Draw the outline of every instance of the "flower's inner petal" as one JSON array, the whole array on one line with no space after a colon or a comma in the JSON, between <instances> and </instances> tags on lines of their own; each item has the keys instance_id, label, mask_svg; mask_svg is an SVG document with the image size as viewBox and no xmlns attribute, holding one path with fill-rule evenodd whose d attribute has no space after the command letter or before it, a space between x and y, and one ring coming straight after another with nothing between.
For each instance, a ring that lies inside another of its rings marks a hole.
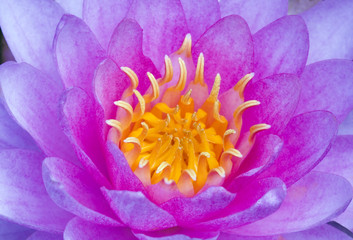
<instances>
[{"instance_id":1,"label":"flower's inner petal","mask_svg":"<svg viewBox=\"0 0 353 240\"><path fill-rule=\"evenodd\" d=\"M234 108L233 117L228 119L220 114L221 106L219 95L221 84L221 74L216 75L213 86L209 94L204 79L204 58L201 52L198 61L194 80L190 83L186 91L187 68L183 59L179 57L179 78L177 82L162 92L159 88L173 79L173 67L169 57L165 57L165 74L163 78L156 79L151 73L147 73L152 87L143 96L136 90L138 83L137 75L130 68L121 68L131 78L131 86L124 92L122 100L114 102L118 107L117 118L106 121L116 133L111 135L112 141L119 145L131 168L145 186L158 183L162 180L168 184L175 183L181 193L187 196L192 196L204 187L223 184L224 180L230 173L234 164L238 167L243 157L242 153L234 147L239 137L242 126L242 113L247 109L260 103L255 100L244 102L243 92L247 84L255 74L249 74L239 81L233 90L238 96L240 104ZM270 125L258 124L251 127L249 137L245 140L252 144L255 139L255 135L258 131L268 129ZM138 104L133 108L130 103L134 101ZM132 93L136 97L131 101Z\"/></svg>"}]
</instances>

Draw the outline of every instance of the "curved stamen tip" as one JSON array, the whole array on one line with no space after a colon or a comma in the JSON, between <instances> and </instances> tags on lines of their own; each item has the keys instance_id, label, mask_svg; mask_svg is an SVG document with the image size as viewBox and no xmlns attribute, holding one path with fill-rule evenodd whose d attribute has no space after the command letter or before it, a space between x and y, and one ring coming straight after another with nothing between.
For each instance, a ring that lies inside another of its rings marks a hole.
<instances>
[{"instance_id":1,"label":"curved stamen tip","mask_svg":"<svg viewBox=\"0 0 353 240\"><path fill-rule=\"evenodd\" d=\"M139 163L139 168L142 168L146 166L149 162L150 161L144 158L142 158Z\"/></svg>"},{"instance_id":2,"label":"curved stamen tip","mask_svg":"<svg viewBox=\"0 0 353 240\"><path fill-rule=\"evenodd\" d=\"M255 137L257 133L261 131L270 129L271 127L271 125L267 124L258 124L251 126L249 130L250 131L249 140L251 142L253 142Z\"/></svg>"},{"instance_id":3,"label":"curved stamen tip","mask_svg":"<svg viewBox=\"0 0 353 240\"><path fill-rule=\"evenodd\" d=\"M180 48L177 52L179 54L185 53L187 56L188 57L192 56L191 55L191 51L192 41L191 35L189 32L185 37L181 47Z\"/></svg>"},{"instance_id":4,"label":"curved stamen tip","mask_svg":"<svg viewBox=\"0 0 353 240\"><path fill-rule=\"evenodd\" d=\"M219 174L219 177L220 175L223 179L225 176L225 171L223 167L218 167L211 170L214 171Z\"/></svg>"},{"instance_id":5,"label":"curved stamen tip","mask_svg":"<svg viewBox=\"0 0 353 240\"><path fill-rule=\"evenodd\" d=\"M216 102L217 101L220 89L221 79L221 77L219 73L217 73L213 86L211 90L211 92L209 96L208 100L212 102Z\"/></svg>"},{"instance_id":6,"label":"curved stamen tip","mask_svg":"<svg viewBox=\"0 0 353 240\"><path fill-rule=\"evenodd\" d=\"M164 178L164 183L168 185L170 185L175 181L172 179Z\"/></svg>"}]
</instances>

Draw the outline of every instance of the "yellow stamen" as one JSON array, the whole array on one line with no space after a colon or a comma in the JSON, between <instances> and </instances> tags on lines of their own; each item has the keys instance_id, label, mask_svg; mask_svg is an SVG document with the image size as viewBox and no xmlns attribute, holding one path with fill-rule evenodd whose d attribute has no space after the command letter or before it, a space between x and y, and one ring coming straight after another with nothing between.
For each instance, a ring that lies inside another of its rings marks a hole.
<instances>
[{"instance_id":1,"label":"yellow stamen","mask_svg":"<svg viewBox=\"0 0 353 240\"><path fill-rule=\"evenodd\" d=\"M255 125L254 124L251 128L250 126L250 130L249 141L252 142L253 142L256 134L261 131L266 130L271 128L271 125L265 124L259 124Z\"/></svg>"},{"instance_id":2,"label":"yellow stamen","mask_svg":"<svg viewBox=\"0 0 353 240\"><path fill-rule=\"evenodd\" d=\"M133 115L132 122L135 122L141 119L141 118L145 112L145 101L141 94L137 90L133 90L133 92L137 98L139 102L138 108L137 106L135 109Z\"/></svg>"},{"instance_id":3,"label":"yellow stamen","mask_svg":"<svg viewBox=\"0 0 353 240\"><path fill-rule=\"evenodd\" d=\"M244 100L244 92L245 88L249 82L254 76L254 73L250 73L246 75L241 79L240 79L236 85L234 86L234 90L238 92L239 93L239 97L243 100Z\"/></svg>"},{"instance_id":4,"label":"yellow stamen","mask_svg":"<svg viewBox=\"0 0 353 240\"><path fill-rule=\"evenodd\" d=\"M191 34L187 34L182 44L182 45L178 51L176 51L177 54L181 54L185 53L187 57L191 57L191 49L192 41Z\"/></svg>"},{"instance_id":5,"label":"yellow stamen","mask_svg":"<svg viewBox=\"0 0 353 240\"><path fill-rule=\"evenodd\" d=\"M260 102L255 100L252 100L245 102L238 106L236 110L234 111L233 116L235 121L235 125L238 130L240 130L242 125L242 115L245 110L251 107L256 106L260 104Z\"/></svg>"},{"instance_id":6,"label":"yellow stamen","mask_svg":"<svg viewBox=\"0 0 353 240\"><path fill-rule=\"evenodd\" d=\"M130 78L131 84L129 88L124 93L125 97L131 96L133 94L133 90L136 89L139 83L138 77L137 76L135 72L131 69L127 67L121 67L121 70Z\"/></svg>"},{"instance_id":7,"label":"yellow stamen","mask_svg":"<svg viewBox=\"0 0 353 240\"><path fill-rule=\"evenodd\" d=\"M199 55L196 69L195 76L193 83L196 84L200 84L202 86L206 86L206 85L204 81L204 58L203 53L199 53L201 54Z\"/></svg>"},{"instance_id":8,"label":"yellow stamen","mask_svg":"<svg viewBox=\"0 0 353 240\"><path fill-rule=\"evenodd\" d=\"M153 75L152 73L148 72L147 75L151 83L152 89L152 94L148 94L144 95L145 102L147 103L151 102L156 99L157 99L160 93L159 90L159 86L157 81Z\"/></svg>"},{"instance_id":9,"label":"yellow stamen","mask_svg":"<svg viewBox=\"0 0 353 240\"><path fill-rule=\"evenodd\" d=\"M165 73L164 77L160 80L158 84L160 85L158 86L161 86L171 81L173 77L173 69L171 60L166 54L165 59Z\"/></svg>"}]
</instances>

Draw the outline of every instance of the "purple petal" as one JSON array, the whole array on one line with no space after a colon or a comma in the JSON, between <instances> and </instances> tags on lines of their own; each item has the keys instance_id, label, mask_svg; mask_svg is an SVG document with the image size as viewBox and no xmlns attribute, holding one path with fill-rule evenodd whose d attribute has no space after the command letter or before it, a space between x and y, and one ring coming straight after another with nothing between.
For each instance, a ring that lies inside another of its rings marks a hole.
<instances>
[{"instance_id":1,"label":"purple petal","mask_svg":"<svg viewBox=\"0 0 353 240\"><path fill-rule=\"evenodd\" d=\"M220 20L206 31L198 41L193 48L193 56L196 57L202 52L205 58L205 81L210 87L213 85L216 74L219 72L222 78L221 89L221 93L234 86L239 79L253 70L253 46L252 37L249 29L245 21L240 16L229 16Z\"/></svg>"},{"instance_id":2,"label":"purple petal","mask_svg":"<svg viewBox=\"0 0 353 240\"><path fill-rule=\"evenodd\" d=\"M57 234L46 232L36 231L25 240L61 240L63 239L63 235L61 234Z\"/></svg>"},{"instance_id":3,"label":"purple petal","mask_svg":"<svg viewBox=\"0 0 353 240\"><path fill-rule=\"evenodd\" d=\"M54 41L54 48L58 64L58 68L66 88L78 86L82 88L89 93L91 93L93 84L92 83L95 69L98 65L105 57L106 53L100 45L94 35L86 24L80 19L72 15L64 15L58 25Z\"/></svg>"},{"instance_id":4,"label":"purple petal","mask_svg":"<svg viewBox=\"0 0 353 240\"><path fill-rule=\"evenodd\" d=\"M121 0L117 1L111 0L85 0L83 7L83 19L92 30L103 47L107 50L110 39L115 28L125 17L131 5L132 0Z\"/></svg>"},{"instance_id":5,"label":"purple petal","mask_svg":"<svg viewBox=\"0 0 353 240\"><path fill-rule=\"evenodd\" d=\"M36 145L35 141L32 138L29 134L18 125L8 113L3 105L3 104L0 103L0 148L17 148L33 150L40 151Z\"/></svg>"},{"instance_id":6,"label":"purple petal","mask_svg":"<svg viewBox=\"0 0 353 240\"><path fill-rule=\"evenodd\" d=\"M353 186L353 181L352 170L351 168L353 164L353 138L352 134L347 136L337 136L329 152L326 156L314 170L336 174L345 177ZM353 206L351 203L346 211L335 220L351 230L353 230L353 224L352 220L353 216Z\"/></svg>"},{"instance_id":7,"label":"purple petal","mask_svg":"<svg viewBox=\"0 0 353 240\"><path fill-rule=\"evenodd\" d=\"M13 54L18 62L26 62L30 64L57 79L58 75L55 64L52 49L52 43L54 36L56 27L63 13L63 9L55 1L37 0L20 0L18 1L6 0L1 1L0 16L0 22L1 28Z\"/></svg>"},{"instance_id":8,"label":"purple petal","mask_svg":"<svg viewBox=\"0 0 353 240\"><path fill-rule=\"evenodd\" d=\"M26 239L29 235L33 233L34 230L28 228L23 226L21 226L15 223L10 222L6 220L0 219L0 239L5 240L19 240Z\"/></svg>"},{"instance_id":9,"label":"purple petal","mask_svg":"<svg viewBox=\"0 0 353 240\"><path fill-rule=\"evenodd\" d=\"M211 220L205 221L198 224L194 224L193 228L210 231L215 230L220 230L222 231L233 228L256 221L267 216L277 210L285 197L285 193L286 191L284 183L279 179L275 178L264 178L266 179L257 180L248 184L236 193L236 197L232 203L227 208L223 209L221 214Z\"/></svg>"},{"instance_id":10,"label":"purple petal","mask_svg":"<svg viewBox=\"0 0 353 240\"><path fill-rule=\"evenodd\" d=\"M271 168L264 172L261 176L274 176L280 178L289 186L298 180L316 166L323 158L327 153L336 134L337 130L337 124L335 118L331 113L323 111L315 111L313 112L305 113L292 118L280 136L284 142L282 149Z\"/></svg>"},{"instance_id":11,"label":"purple petal","mask_svg":"<svg viewBox=\"0 0 353 240\"><path fill-rule=\"evenodd\" d=\"M287 195L280 208L273 214L259 221L241 227L232 231L242 235L254 235L258 236L271 235L304 230L326 222L343 212L351 200L352 196L352 188L348 181L341 177L333 174L318 172L313 171L291 186L287 191Z\"/></svg>"},{"instance_id":12,"label":"purple petal","mask_svg":"<svg viewBox=\"0 0 353 240\"><path fill-rule=\"evenodd\" d=\"M297 114L314 110L326 110L332 112L337 118L339 122L343 121L346 116L353 108L353 62L348 60L327 60L308 65L305 69L301 77L302 87L301 97L296 111Z\"/></svg>"},{"instance_id":13,"label":"purple petal","mask_svg":"<svg viewBox=\"0 0 353 240\"><path fill-rule=\"evenodd\" d=\"M140 90L143 94L150 85L150 82L147 76L147 72L151 72L157 78L159 77L159 73L150 59L144 56L142 51L143 41L143 33L141 27L133 20L129 19L125 19L115 29L113 34L109 45L108 52L109 56L116 62L118 66L127 67L131 68L137 75L139 79L139 85L138 90Z\"/></svg>"},{"instance_id":14,"label":"purple petal","mask_svg":"<svg viewBox=\"0 0 353 240\"><path fill-rule=\"evenodd\" d=\"M62 232L66 224L72 217L72 215L58 207L49 197L44 186L41 174L41 162L44 157L42 154L26 150L13 149L9 150L0 150L0 187L1 191L0 198L0 215L18 223L39 230L57 232Z\"/></svg>"},{"instance_id":15,"label":"purple petal","mask_svg":"<svg viewBox=\"0 0 353 240\"><path fill-rule=\"evenodd\" d=\"M307 28L302 18L298 16L285 16L270 24L259 31L253 36L254 46L254 67L255 77L258 79L264 78L274 74L285 73L289 73L299 75L301 74L305 67L309 49L309 37Z\"/></svg>"},{"instance_id":16,"label":"purple petal","mask_svg":"<svg viewBox=\"0 0 353 240\"><path fill-rule=\"evenodd\" d=\"M102 188L103 193L110 204L115 213L118 215L122 222L126 224L130 227L137 230L148 231L154 231L173 227L177 225L175 220L172 215L160 208L145 197L142 192L137 192L113 190L107 190L106 188Z\"/></svg>"},{"instance_id":17,"label":"purple petal","mask_svg":"<svg viewBox=\"0 0 353 240\"><path fill-rule=\"evenodd\" d=\"M199 39L202 34L212 25L221 18L220 7L217 0L208 0L204 1L192 0L181 0L182 7L183 7L188 27L190 33L192 37L195 41Z\"/></svg>"},{"instance_id":18,"label":"purple petal","mask_svg":"<svg viewBox=\"0 0 353 240\"><path fill-rule=\"evenodd\" d=\"M113 102L121 99L123 92L130 86L130 81L126 74L121 71L118 67L115 62L108 58L103 61L97 68L95 72L94 81L94 91L98 100L100 104L104 110L105 119L114 119L116 116L116 107Z\"/></svg>"},{"instance_id":19,"label":"purple petal","mask_svg":"<svg viewBox=\"0 0 353 240\"><path fill-rule=\"evenodd\" d=\"M64 239L70 240L81 239L84 235L84 239L95 239L114 240L118 239L125 240L131 240L136 239L131 232L131 230L127 228L114 227L104 226L85 221L77 217L68 223L64 232Z\"/></svg>"},{"instance_id":20,"label":"purple petal","mask_svg":"<svg viewBox=\"0 0 353 240\"><path fill-rule=\"evenodd\" d=\"M221 233L218 239L217 240L252 240L283 240L278 237L280 236L265 236L261 237L255 236L241 236L236 234L226 233ZM284 240L286 240L285 238Z\"/></svg>"},{"instance_id":21,"label":"purple petal","mask_svg":"<svg viewBox=\"0 0 353 240\"><path fill-rule=\"evenodd\" d=\"M140 232L134 231L133 233L138 239L145 240L182 240L180 239L187 240L203 240L205 239L210 240L214 240L218 239L219 232L196 231L188 229L172 228L174 229L168 229L160 231L148 232Z\"/></svg>"},{"instance_id":22,"label":"purple petal","mask_svg":"<svg viewBox=\"0 0 353 240\"><path fill-rule=\"evenodd\" d=\"M56 2L58 2L67 13L74 15L80 18L82 18L82 12L83 4L84 0L77 0L73 1L69 0L56 0Z\"/></svg>"},{"instance_id":23,"label":"purple petal","mask_svg":"<svg viewBox=\"0 0 353 240\"><path fill-rule=\"evenodd\" d=\"M326 1L321 1L314 7L301 14L305 21L308 27L310 40L310 48L309 52L308 63L312 63L317 61L336 58L343 59L353 59L353 29L351 25L353 18L352 12L353 8L353 2L349 0L343 0L339 1L331 0L324 0Z\"/></svg>"},{"instance_id":24,"label":"purple petal","mask_svg":"<svg viewBox=\"0 0 353 240\"><path fill-rule=\"evenodd\" d=\"M263 27L277 19L287 14L288 6L288 0L274 0L270 1L254 0L222 0L219 1L222 17L235 14L235 15L239 15L244 18L247 22L253 34Z\"/></svg>"},{"instance_id":25,"label":"purple petal","mask_svg":"<svg viewBox=\"0 0 353 240\"><path fill-rule=\"evenodd\" d=\"M121 226L122 224L118 220L114 219L115 217L100 190L100 186L83 170L73 164L58 158L46 158L43 163L43 178L47 191L52 199L58 206L86 220L99 224L115 226Z\"/></svg>"},{"instance_id":26,"label":"purple petal","mask_svg":"<svg viewBox=\"0 0 353 240\"><path fill-rule=\"evenodd\" d=\"M229 192L222 187L211 187L206 190L191 198L180 197L174 198L162 204L160 207L172 214L180 225L188 226L193 223L209 218L213 216L226 207L234 200L235 194Z\"/></svg>"},{"instance_id":27,"label":"purple petal","mask_svg":"<svg viewBox=\"0 0 353 240\"><path fill-rule=\"evenodd\" d=\"M267 130L266 133L272 133L276 134L280 133L287 124L293 115L298 104L300 93L300 84L297 76L290 74L281 74L277 75L274 75L250 84L246 88L244 94L246 100L258 100L261 104L245 111L243 117L244 125L243 129L248 130L253 125L261 123L265 123L271 125L271 129Z\"/></svg>"},{"instance_id":28,"label":"purple petal","mask_svg":"<svg viewBox=\"0 0 353 240\"><path fill-rule=\"evenodd\" d=\"M165 0L137 0L132 5L129 12L128 17L134 18L143 29L143 51L146 56L150 58L158 69L162 68L164 61L164 56L172 53L180 47L187 33L187 24L181 3L177 0L163 1Z\"/></svg>"},{"instance_id":29,"label":"purple petal","mask_svg":"<svg viewBox=\"0 0 353 240\"><path fill-rule=\"evenodd\" d=\"M340 124L338 132L338 135L353 135L353 112L352 110L341 124Z\"/></svg>"},{"instance_id":30,"label":"purple petal","mask_svg":"<svg viewBox=\"0 0 353 240\"><path fill-rule=\"evenodd\" d=\"M23 128L30 133L33 138L48 156L56 156L73 161L76 160L73 149L67 138L61 129L60 122L58 118L59 112L59 102L63 89L61 85L31 66L25 63L17 64L9 63L1 65L0 72L1 85L4 97L8 107L12 114Z\"/></svg>"}]
</instances>

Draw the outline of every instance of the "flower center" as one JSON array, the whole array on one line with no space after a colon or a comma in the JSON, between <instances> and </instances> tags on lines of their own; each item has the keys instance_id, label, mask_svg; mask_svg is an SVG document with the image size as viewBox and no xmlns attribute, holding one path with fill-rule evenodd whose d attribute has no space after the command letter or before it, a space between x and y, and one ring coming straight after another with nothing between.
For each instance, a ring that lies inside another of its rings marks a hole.
<instances>
[{"instance_id":1,"label":"flower center","mask_svg":"<svg viewBox=\"0 0 353 240\"><path fill-rule=\"evenodd\" d=\"M179 78L175 86L163 89L163 85L171 81L173 77L173 68L170 58L166 56L165 61L165 76L157 81L151 73L147 73L152 86L143 97L137 90L138 80L136 74L130 69L125 67L121 68L129 77L131 81L131 87L124 92L122 100L114 102L118 107L117 120L113 119L106 121L111 126L119 133L115 137L115 141L123 152L131 168L145 185L158 183L162 180L169 184L175 182L182 193L191 192L196 193L206 184L209 179L213 179L213 184L223 182L225 177L229 175L235 162L240 162L243 156L241 152L234 147L239 137L242 123L242 114L246 108L261 104L254 100L241 103L234 111L233 124L228 124L228 120L220 114L221 104L218 98L221 82L221 76L217 74L212 88L209 95L205 97L199 108L195 107L195 102L192 96L192 91L198 91L208 87L203 80L204 72L204 58L201 52L198 61L194 80L189 86L189 90L185 90L187 75L187 68L182 58L178 58L180 70ZM244 89L254 74L248 74L236 84L234 89L242 99ZM256 132L270 128L265 124L257 124L250 129L249 141L252 141ZM180 50L187 49L191 41L187 36ZM136 97L137 103L134 109L131 105L133 101L132 94ZM163 95L160 90L164 90Z\"/></svg>"}]
</instances>

